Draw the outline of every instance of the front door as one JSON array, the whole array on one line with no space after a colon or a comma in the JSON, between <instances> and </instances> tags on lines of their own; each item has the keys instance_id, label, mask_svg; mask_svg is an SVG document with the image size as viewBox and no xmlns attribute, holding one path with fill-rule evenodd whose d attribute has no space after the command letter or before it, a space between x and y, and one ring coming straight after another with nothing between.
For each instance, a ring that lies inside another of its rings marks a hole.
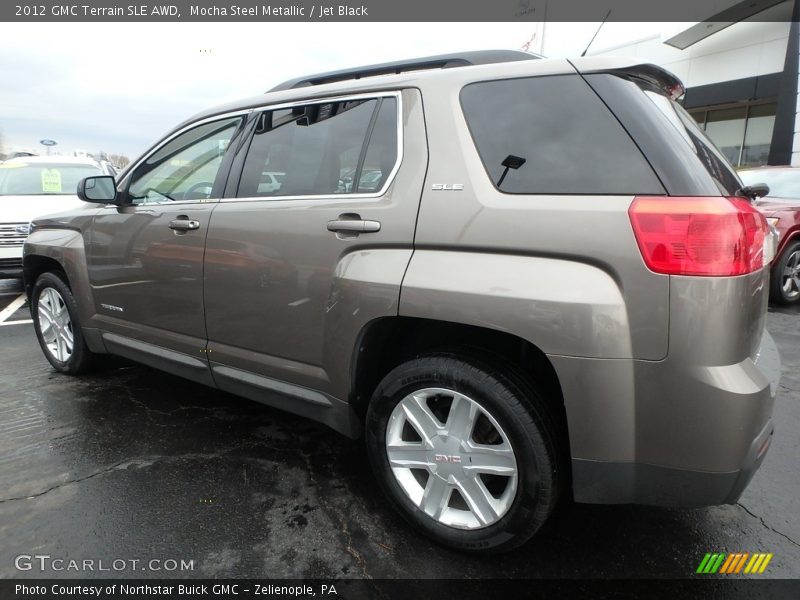
<instances>
[{"instance_id":1,"label":"front door","mask_svg":"<svg viewBox=\"0 0 800 600\"><path fill-rule=\"evenodd\" d=\"M96 314L95 321L103 332L105 343L118 353L161 365L160 360L183 362L198 369L206 362L204 353L206 338L203 305L203 257L205 240L211 215L224 186L226 152L243 119L236 117L202 124L171 138L141 162L121 183L127 202L120 206L107 206L95 216L91 229L87 260Z\"/></svg>"}]
</instances>

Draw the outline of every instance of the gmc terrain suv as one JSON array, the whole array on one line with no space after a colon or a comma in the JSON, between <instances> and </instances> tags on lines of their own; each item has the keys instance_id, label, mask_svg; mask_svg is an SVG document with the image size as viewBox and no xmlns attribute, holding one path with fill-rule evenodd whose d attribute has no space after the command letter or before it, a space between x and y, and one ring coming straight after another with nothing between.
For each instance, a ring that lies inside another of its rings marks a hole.
<instances>
[{"instance_id":1,"label":"gmc terrain suv","mask_svg":"<svg viewBox=\"0 0 800 600\"><path fill-rule=\"evenodd\" d=\"M54 369L71 375L85 371L100 354L115 354L324 423L349 437L363 436L376 478L393 505L418 529L447 546L472 551L504 550L520 545L540 528L562 496L581 502L697 506L736 502L765 455L773 430L772 413L780 360L765 327L769 264L775 243L763 216L751 204L761 187L744 187L731 166L675 100L684 91L675 76L653 65L611 59L545 60L527 53L491 51L426 58L299 78L256 97L209 110L177 126L119 177L88 177L79 184L78 195L98 208L37 219L24 248L24 274L39 343Z\"/></svg>"}]
</instances>

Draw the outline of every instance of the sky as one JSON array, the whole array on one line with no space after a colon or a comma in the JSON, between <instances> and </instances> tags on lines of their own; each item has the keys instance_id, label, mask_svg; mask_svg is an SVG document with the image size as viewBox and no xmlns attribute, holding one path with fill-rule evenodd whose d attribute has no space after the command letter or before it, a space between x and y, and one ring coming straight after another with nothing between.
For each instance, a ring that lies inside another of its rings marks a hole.
<instances>
[{"instance_id":1,"label":"sky","mask_svg":"<svg viewBox=\"0 0 800 600\"><path fill-rule=\"evenodd\" d=\"M56 152L69 155L78 150L124 154L133 159L170 129L196 112L229 101L259 94L286 79L329 70L442 53L493 48L520 50L536 31L536 24L524 23L317 23L22 23L0 25L0 132L5 152L20 150L43 152L40 139L57 140ZM553 23L546 30L543 52L553 58L579 55L597 29L599 23ZM606 23L592 46L592 51L663 31L665 23Z\"/></svg>"}]
</instances>

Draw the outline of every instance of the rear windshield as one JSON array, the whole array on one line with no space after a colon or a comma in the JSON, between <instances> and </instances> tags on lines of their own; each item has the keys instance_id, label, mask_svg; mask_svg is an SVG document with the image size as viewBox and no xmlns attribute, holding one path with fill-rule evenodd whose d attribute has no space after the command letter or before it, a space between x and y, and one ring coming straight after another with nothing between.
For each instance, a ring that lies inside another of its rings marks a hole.
<instances>
[{"instance_id":1,"label":"rear windshield","mask_svg":"<svg viewBox=\"0 0 800 600\"><path fill-rule=\"evenodd\" d=\"M104 174L100 168L90 165L49 163L45 164L40 163L32 164L21 162L8 162L0 164L0 196L21 195L76 195L78 183L82 178Z\"/></svg>"},{"instance_id":2,"label":"rear windshield","mask_svg":"<svg viewBox=\"0 0 800 600\"><path fill-rule=\"evenodd\" d=\"M735 195L741 186L735 170L723 154L679 103L670 99L661 92L650 89L644 89L645 95L654 103L661 113L678 132L689 147L697 156L705 169L719 187L721 193L728 195Z\"/></svg>"},{"instance_id":3,"label":"rear windshield","mask_svg":"<svg viewBox=\"0 0 800 600\"><path fill-rule=\"evenodd\" d=\"M461 104L473 139L488 176L499 191L512 194L591 194L606 195L664 194L664 190L651 168L625 130L583 79L576 75L557 75L482 82L466 85L461 93Z\"/></svg>"}]
</instances>

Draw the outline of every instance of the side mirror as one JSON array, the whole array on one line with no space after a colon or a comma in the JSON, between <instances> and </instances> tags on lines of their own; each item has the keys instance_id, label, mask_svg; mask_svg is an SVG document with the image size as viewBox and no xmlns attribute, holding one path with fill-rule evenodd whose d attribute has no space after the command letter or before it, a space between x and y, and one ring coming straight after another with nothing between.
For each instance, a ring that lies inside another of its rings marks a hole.
<instances>
[{"instance_id":1,"label":"side mirror","mask_svg":"<svg viewBox=\"0 0 800 600\"><path fill-rule=\"evenodd\" d=\"M80 199L86 202L99 203L106 204L115 202L117 196L116 189L116 183L113 176L91 176L83 179L78 183L77 194Z\"/></svg>"},{"instance_id":2,"label":"side mirror","mask_svg":"<svg viewBox=\"0 0 800 600\"><path fill-rule=\"evenodd\" d=\"M769 186L765 183L757 183L751 185L745 186L738 191L737 195L742 195L750 198L754 200L757 198L762 198L768 195L769 191Z\"/></svg>"}]
</instances>

